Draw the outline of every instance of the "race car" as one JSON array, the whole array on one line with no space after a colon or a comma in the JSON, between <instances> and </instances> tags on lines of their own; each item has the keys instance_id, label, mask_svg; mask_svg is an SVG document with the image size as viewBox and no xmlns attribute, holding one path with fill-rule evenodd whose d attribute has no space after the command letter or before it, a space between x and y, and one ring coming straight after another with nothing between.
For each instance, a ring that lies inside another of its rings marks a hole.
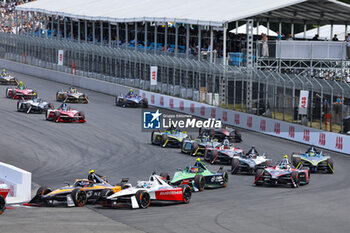
<instances>
[{"instance_id":1,"label":"race car","mask_svg":"<svg viewBox=\"0 0 350 233\"><path fill-rule=\"evenodd\" d=\"M193 191L202 191L206 188L213 188L226 187L228 180L228 171L224 172L221 166L217 172L209 170L203 162L198 158L193 166L186 167L185 169L179 169L175 172L174 176L170 181L170 177L167 172L160 175L167 180L169 180L170 184L175 185L183 185L185 184L191 187Z\"/></svg>"},{"instance_id":2,"label":"race car","mask_svg":"<svg viewBox=\"0 0 350 233\"><path fill-rule=\"evenodd\" d=\"M277 163L274 167L268 167L264 169L259 169L256 171L254 184L257 186L261 186L265 184L278 185L284 185L289 186L297 189L300 185L304 185L309 184L310 176L310 168L306 167L302 169L296 169L288 160L287 154L282 161Z\"/></svg>"},{"instance_id":3,"label":"race car","mask_svg":"<svg viewBox=\"0 0 350 233\"><path fill-rule=\"evenodd\" d=\"M257 150L256 150L254 146L252 146L252 148L245 154L243 154L239 156L234 156L232 162L231 169L231 173L234 174L242 173L255 174L258 168L259 169L263 169L270 166L272 164L272 160L267 158L265 154L261 155L260 156Z\"/></svg>"},{"instance_id":4,"label":"race car","mask_svg":"<svg viewBox=\"0 0 350 233\"><path fill-rule=\"evenodd\" d=\"M334 164L330 156L328 156L324 155L322 151L317 151L315 147L313 146L312 146L303 154L292 153L291 158L292 163L296 168L303 167L309 167L312 173L313 172L324 171L328 173L334 173Z\"/></svg>"},{"instance_id":5,"label":"race car","mask_svg":"<svg viewBox=\"0 0 350 233\"><path fill-rule=\"evenodd\" d=\"M225 127L219 128L200 128L199 131L199 135L205 134L210 136L212 140L213 139L217 139L219 142L223 142L226 139L233 143L233 142L238 143L243 141L240 132L236 129L228 128L224 126Z\"/></svg>"},{"instance_id":6,"label":"race car","mask_svg":"<svg viewBox=\"0 0 350 233\"><path fill-rule=\"evenodd\" d=\"M86 94L78 92L79 91L75 88L71 87L67 90L65 90L57 91L56 96L56 100L60 102L81 103L89 103L88 97Z\"/></svg>"},{"instance_id":7,"label":"race car","mask_svg":"<svg viewBox=\"0 0 350 233\"><path fill-rule=\"evenodd\" d=\"M119 206L130 206L133 208L147 208L151 203L156 202L165 202L182 203L189 204L191 197L191 189L188 185L184 185L177 187L171 185L166 182L160 175L152 174L148 181L138 181L136 187L130 187L119 192L115 193L109 193L104 196L104 206L108 207Z\"/></svg>"},{"instance_id":8,"label":"race car","mask_svg":"<svg viewBox=\"0 0 350 233\"><path fill-rule=\"evenodd\" d=\"M6 198L10 190L10 188L9 190L6 184L0 184L0 215L3 214L6 209Z\"/></svg>"},{"instance_id":9,"label":"race car","mask_svg":"<svg viewBox=\"0 0 350 233\"><path fill-rule=\"evenodd\" d=\"M6 90L6 96L7 98L18 99L32 99L38 96L36 91L25 87L8 87Z\"/></svg>"},{"instance_id":10,"label":"race car","mask_svg":"<svg viewBox=\"0 0 350 233\"><path fill-rule=\"evenodd\" d=\"M34 98L31 100L19 100L17 104L17 111L20 112L24 112L29 113L33 112L38 113L42 113L46 112L47 109L54 109L54 108L53 104L49 103L44 101L39 98Z\"/></svg>"},{"instance_id":11,"label":"race car","mask_svg":"<svg viewBox=\"0 0 350 233\"><path fill-rule=\"evenodd\" d=\"M17 79L13 76L7 73L5 74L0 75L0 85L18 85L19 83Z\"/></svg>"},{"instance_id":12,"label":"race car","mask_svg":"<svg viewBox=\"0 0 350 233\"><path fill-rule=\"evenodd\" d=\"M220 145L220 143L215 139L216 140L211 140L209 136L205 135L200 135L199 137L193 140L190 137L183 140L181 147L181 152L186 154L190 154L192 156L197 156L204 155L207 147L216 147Z\"/></svg>"},{"instance_id":13,"label":"race car","mask_svg":"<svg viewBox=\"0 0 350 233\"><path fill-rule=\"evenodd\" d=\"M128 94L126 95L121 95L117 96L115 100L115 104L116 106L127 107L139 107L148 108L148 102L147 98L144 98L135 94Z\"/></svg>"},{"instance_id":14,"label":"race car","mask_svg":"<svg viewBox=\"0 0 350 233\"><path fill-rule=\"evenodd\" d=\"M75 110L63 103L58 109L47 109L46 112L46 120L51 121L55 121L56 123L61 122L73 122L84 123L86 122L84 113L80 111Z\"/></svg>"},{"instance_id":15,"label":"race car","mask_svg":"<svg viewBox=\"0 0 350 233\"><path fill-rule=\"evenodd\" d=\"M175 129L170 127L170 128L163 132L159 131L152 131L151 138L151 143L155 145L159 145L163 147L181 147L181 144L185 138L190 138L186 131L182 131L178 129Z\"/></svg>"},{"instance_id":16,"label":"race car","mask_svg":"<svg viewBox=\"0 0 350 233\"><path fill-rule=\"evenodd\" d=\"M245 152L241 149L229 143L229 142L226 138L222 144L217 144L213 146L209 147L209 146L206 148L204 156L204 160L210 162L211 164L215 164L218 160L221 163L230 164L231 166L234 156L239 157L243 155L244 153Z\"/></svg>"},{"instance_id":17,"label":"race car","mask_svg":"<svg viewBox=\"0 0 350 233\"><path fill-rule=\"evenodd\" d=\"M93 204L108 192L109 193L116 193L122 190L122 186L126 186L128 179L122 179L121 183L117 185L113 186L108 183L105 179L100 179L98 183L95 182L88 179L76 179L74 184L72 185L67 184L67 186L57 189L52 191L49 187L40 187L37 192L33 199L27 205L42 206L52 206L58 203L64 203L68 206L73 207L73 206L80 207L84 206L86 204Z\"/></svg>"}]
</instances>

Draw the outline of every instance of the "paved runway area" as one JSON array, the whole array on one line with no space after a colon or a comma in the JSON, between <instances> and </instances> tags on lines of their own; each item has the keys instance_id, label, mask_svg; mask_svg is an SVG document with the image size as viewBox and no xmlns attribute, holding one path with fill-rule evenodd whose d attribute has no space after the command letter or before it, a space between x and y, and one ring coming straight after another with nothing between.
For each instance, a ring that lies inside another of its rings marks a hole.
<instances>
[{"instance_id":1,"label":"paved runway area","mask_svg":"<svg viewBox=\"0 0 350 233\"><path fill-rule=\"evenodd\" d=\"M249 232L307 232L314 233L349 232L350 187L349 174L350 156L327 151L332 156L335 164L335 174L312 174L310 184L296 189L284 187L256 187L252 185L254 177L245 175L230 175L227 188L211 190L193 194L189 205L152 206L147 209L109 209L93 206L78 208L21 208L9 209L0 218L1 228L8 232L135 232L139 230L146 232L232 232L242 233ZM89 170L93 169L109 178L110 183L118 183L122 177L129 177L132 184L139 180L146 180L153 171L160 172L165 171L172 175L177 168L183 168L194 163L195 158L180 153L179 149L162 148L150 145L150 133L141 132L141 110L133 108L122 108L114 106L114 97L90 91L83 90L89 95L90 104L71 104L75 109L85 111L87 124L64 124L45 121L44 115L20 113L16 111L16 101L5 98L5 86L0 86L0 132L0 161L11 164L32 172L34 183L55 188L62 186L65 180L71 182L76 178L86 178ZM244 142L238 145L247 151L254 144L260 153L266 152L275 161L281 159L283 155L306 150L308 146L243 130L242 134ZM59 105L55 100L56 91L68 86L15 73L24 84L38 91L39 97ZM220 165L210 165L211 170L217 170Z\"/></svg>"}]
</instances>

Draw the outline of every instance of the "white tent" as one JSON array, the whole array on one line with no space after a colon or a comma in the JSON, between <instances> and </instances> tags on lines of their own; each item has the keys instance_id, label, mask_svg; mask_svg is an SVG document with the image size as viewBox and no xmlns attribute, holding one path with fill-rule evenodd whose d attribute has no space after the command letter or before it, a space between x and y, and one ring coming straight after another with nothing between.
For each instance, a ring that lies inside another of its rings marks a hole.
<instances>
[{"instance_id":1,"label":"white tent","mask_svg":"<svg viewBox=\"0 0 350 233\"><path fill-rule=\"evenodd\" d=\"M319 37L321 39L331 40L333 38L334 34L337 34L338 39L341 40L345 40L345 25L333 25L333 35L331 35L331 25L324 25L319 28L319 33L318 32L318 28L316 28L306 31L306 39L311 39L317 34L319 34ZM295 34L295 38L304 38L304 32L299 32L301 33ZM347 28L350 29L350 27Z\"/></svg>"},{"instance_id":2,"label":"white tent","mask_svg":"<svg viewBox=\"0 0 350 233\"><path fill-rule=\"evenodd\" d=\"M214 2L210 0L129 0L40 0L17 6L15 10L22 11L30 11L41 12L50 15L58 15L80 19L115 22L172 22L202 25L223 26L227 23L248 18L253 18L256 20L275 22L282 20L288 22L306 22L310 23L315 22L328 23L342 21L350 21L350 5L334 0L258 0L218 0Z\"/></svg>"},{"instance_id":3,"label":"white tent","mask_svg":"<svg viewBox=\"0 0 350 233\"><path fill-rule=\"evenodd\" d=\"M253 30L253 35L262 35L260 34L264 33L270 36L277 36L277 33L273 31L262 25L257 26L259 27L254 27ZM232 33L243 34L247 34L247 27L245 23L244 25L240 26L237 28L233 29L228 32Z\"/></svg>"}]
</instances>

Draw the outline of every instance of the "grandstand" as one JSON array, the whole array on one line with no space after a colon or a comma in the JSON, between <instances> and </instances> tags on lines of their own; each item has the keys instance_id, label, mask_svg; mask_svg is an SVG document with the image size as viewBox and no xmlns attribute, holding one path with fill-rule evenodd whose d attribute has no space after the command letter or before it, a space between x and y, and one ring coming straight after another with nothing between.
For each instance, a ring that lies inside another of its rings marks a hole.
<instances>
[{"instance_id":1,"label":"grandstand","mask_svg":"<svg viewBox=\"0 0 350 233\"><path fill-rule=\"evenodd\" d=\"M47 64L50 60L54 64L58 49L65 49L65 67L70 67L74 63L78 71L89 76L104 75L104 79L117 81L121 78L125 84L148 89L152 88L147 81L147 74L151 65L158 65L160 69L156 91L206 102L252 113L261 114L278 119L300 122L295 110L300 90L309 90L311 94L308 118L311 127L315 123L322 129L324 115L328 112L332 112L334 121L340 125L344 116L350 114L347 105L350 95L350 84L342 81L346 76L348 63L345 42L310 41L277 41L269 44L269 57L261 57L262 42L254 42L253 26L265 25L268 32L271 24L277 24L281 34L283 23L290 23L292 38L295 24L304 25L304 33L309 24L324 25L346 25L350 20L350 6L335 0L287 0L283 1L267 0L256 1L222 0L213 3L209 0L177 1L152 0L146 1L130 0L126 2L121 0L63 0L57 1L39 0L16 7L17 15L17 36L1 35L1 47L11 59L22 60L24 52L29 62L37 63L41 60L45 60L45 66L57 69L62 68ZM247 24L247 35L229 34L229 30L243 24ZM43 57L37 50L50 50L50 58ZM325 110L325 99L330 103L330 110ZM27 22L33 22L34 27L24 28ZM15 45L8 47L8 40L12 40ZM339 96L341 104L335 101ZM20 47L28 50L21 52ZM343 31L347 35L347 26Z\"/></svg>"}]
</instances>

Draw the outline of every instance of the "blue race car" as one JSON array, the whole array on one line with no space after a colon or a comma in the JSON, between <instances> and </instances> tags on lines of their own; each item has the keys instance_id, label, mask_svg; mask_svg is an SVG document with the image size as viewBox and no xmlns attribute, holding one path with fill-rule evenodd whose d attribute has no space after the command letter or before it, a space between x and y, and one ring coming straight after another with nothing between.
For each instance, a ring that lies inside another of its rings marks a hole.
<instances>
[{"instance_id":1,"label":"blue race car","mask_svg":"<svg viewBox=\"0 0 350 233\"><path fill-rule=\"evenodd\" d=\"M330 156L328 156L324 155L322 151L317 151L315 147L313 146L312 146L303 154L292 153L291 158L292 164L297 168L305 167L309 167L311 172L324 171L328 173L334 173L334 164Z\"/></svg>"},{"instance_id":2,"label":"blue race car","mask_svg":"<svg viewBox=\"0 0 350 233\"><path fill-rule=\"evenodd\" d=\"M133 93L132 89L127 95L120 95L116 97L116 101L115 102L116 106L129 107L139 107L148 108L148 102L147 98L143 98Z\"/></svg>"}]
</instances>

